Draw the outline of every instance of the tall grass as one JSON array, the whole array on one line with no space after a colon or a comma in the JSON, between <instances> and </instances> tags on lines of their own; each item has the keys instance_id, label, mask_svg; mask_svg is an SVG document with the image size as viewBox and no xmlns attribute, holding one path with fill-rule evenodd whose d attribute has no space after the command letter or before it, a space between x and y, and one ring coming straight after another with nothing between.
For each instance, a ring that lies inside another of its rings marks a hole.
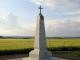
<instances>
[{"instance_id":1,"label":"tall grass","mask_svg":"<svg viewBox=\"0 0 80 60\"><path fill-rule=\"evenodd\" d=\"M35 39L0 39L0 50L11 50L22 49L33 48L34 40ZM80 47L80 39L46 39L47 41L47 48L51 48L64 47Z\"/></svg>"}]
</instances>

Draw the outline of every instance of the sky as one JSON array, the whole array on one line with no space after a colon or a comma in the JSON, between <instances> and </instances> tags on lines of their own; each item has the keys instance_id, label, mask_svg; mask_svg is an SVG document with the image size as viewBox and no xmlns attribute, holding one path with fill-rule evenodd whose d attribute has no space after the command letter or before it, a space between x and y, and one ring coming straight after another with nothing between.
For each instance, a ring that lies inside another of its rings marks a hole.
<instances>
[{"instance_id":1,"label":"sky","mask_svg":"<svg viewBox=\"0 0 80 60\"><path fill-rule=\"evenodd\" d=\"M80 0L0 0L0 35L5 36L35 36L36 20L39 13L39 9L38 8L41 4L43 8L42 13L44 16L45 20L44 20L45 22L46 36L55 37L66 37L64 36L71 37L80 37Z\"/></svg>"}]
</instances>

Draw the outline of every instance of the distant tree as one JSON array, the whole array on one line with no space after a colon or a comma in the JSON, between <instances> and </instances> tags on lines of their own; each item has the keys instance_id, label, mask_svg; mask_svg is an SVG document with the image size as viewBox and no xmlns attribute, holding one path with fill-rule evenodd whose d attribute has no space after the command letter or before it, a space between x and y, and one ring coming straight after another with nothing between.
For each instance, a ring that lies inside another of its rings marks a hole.
<instances>
[{"instance_id":1,"label":"distant tree","mask_svg":"<svg viewBox=\"0 0 80 60\"><path fill-rule=\"evenodd\" d=\"M3 38L3 36L0 36L0 38Z\"/></svg>"}]
</instances>

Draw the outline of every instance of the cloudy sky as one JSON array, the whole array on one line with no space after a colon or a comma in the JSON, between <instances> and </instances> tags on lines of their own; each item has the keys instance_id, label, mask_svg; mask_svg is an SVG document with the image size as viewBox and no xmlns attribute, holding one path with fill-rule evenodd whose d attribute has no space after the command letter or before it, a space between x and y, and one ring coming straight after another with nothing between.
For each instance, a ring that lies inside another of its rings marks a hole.
<instances>
[{"instance_id":1,"label":"cloudy sky","mask_svg":"<svg viewBox=\"0 0 80 60\"><path fill-rule=\"evenodd\" d=\"M45 18L45 22L46 34L48 36L61 36L76 37L80 37L80 0L0 0L0 35L9 36L11 35L14 36L12 35L17 36L15 35L22 36L34 36L35 34L35 28L36 22L36 18L39 12L39 8L38 10L39 5L42 5L43 9L44 8L42 12Z\"/></svg>"}]
</instances>

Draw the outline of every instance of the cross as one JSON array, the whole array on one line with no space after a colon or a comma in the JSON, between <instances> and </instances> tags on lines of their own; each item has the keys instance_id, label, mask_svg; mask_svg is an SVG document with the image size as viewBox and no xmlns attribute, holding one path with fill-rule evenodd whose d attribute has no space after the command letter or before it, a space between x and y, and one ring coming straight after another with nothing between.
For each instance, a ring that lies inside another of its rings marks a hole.
<instances>
[{"instance_id":1,"label":"cross","mask_svg":"<svg viewBox=\"0 0 80 60\"><path fill-rule=\"evenodd\" d=\"M41 4L39 8L40 9L40 13L41 15L41 11L43 8L41 6Z\"/></svg>"}]
</instances>

